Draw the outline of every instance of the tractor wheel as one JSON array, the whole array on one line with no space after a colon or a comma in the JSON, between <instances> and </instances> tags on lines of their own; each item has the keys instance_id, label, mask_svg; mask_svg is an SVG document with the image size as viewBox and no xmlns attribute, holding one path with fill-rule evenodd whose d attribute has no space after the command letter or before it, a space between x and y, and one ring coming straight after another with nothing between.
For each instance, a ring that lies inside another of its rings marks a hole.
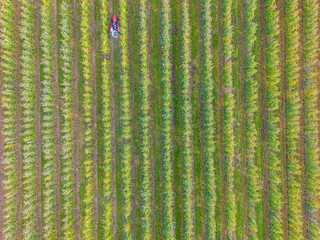
<instances>
[{"instance_id":1,"label":"tractor wheel","mask_svg":"<svg viewBox=\"0 0 320 240\"><path fill-rule=\"evenodd\" d=\"M119 33L120 28L119 24L118 26L117 24L117 30Z\"/></svg>"},{"instance_id":2,"label":"tractor wheel","mask_svg":"<svg viewBox=\"0 0 320 240\"><path fill-rule=\"evenodd\" d=\"M110 32L113 32L113 26L111 24L110 28Z\"/></svg>"}]
</instances>

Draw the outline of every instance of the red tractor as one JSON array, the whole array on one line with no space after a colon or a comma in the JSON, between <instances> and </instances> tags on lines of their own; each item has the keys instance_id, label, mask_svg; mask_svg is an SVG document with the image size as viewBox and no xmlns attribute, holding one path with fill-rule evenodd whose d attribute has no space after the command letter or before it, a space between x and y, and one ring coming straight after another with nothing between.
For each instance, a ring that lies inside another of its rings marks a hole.
<instances>
[{"instance_id":1,"label":"red tractor","mask_svg":"<svg viewBox=\"0 0 320 240\"><path fill-rule=\"evenodd\" d=\"M116 14L115 13L112 17L112 25L110 25L110 29L111 35L115 38L117 38L119 35L120 29L120 25L118 23L119 18L118 18Z\"/></svg>"}]
</instances>

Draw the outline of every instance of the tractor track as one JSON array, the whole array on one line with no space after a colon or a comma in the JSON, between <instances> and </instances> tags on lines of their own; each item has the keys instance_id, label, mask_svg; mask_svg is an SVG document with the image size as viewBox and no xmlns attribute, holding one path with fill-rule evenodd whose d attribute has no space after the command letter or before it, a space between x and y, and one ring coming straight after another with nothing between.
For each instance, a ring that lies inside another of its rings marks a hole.
<instances>
[{"instance_id":1,"label":"tractor track","mask_svg":"<svg viewBox=\"0 0 320 240\"><path fill-rule=\"evenodd\" d=\"M73 94L74 102L74 125L73 127L75 139L74 150L74 160L75 166L74 170L75 178L75 220L76 240L80 240L81 219L80 214L80 155L80 130L79 107L79 82L80 78L79 71L79 47L78 49L79 41L79 27L78 23L79 21L78 12L78 8L77 0L73 0L73 16L74 44L73 75L73 81L74 96Z\"/></svg>"}]
</instances>

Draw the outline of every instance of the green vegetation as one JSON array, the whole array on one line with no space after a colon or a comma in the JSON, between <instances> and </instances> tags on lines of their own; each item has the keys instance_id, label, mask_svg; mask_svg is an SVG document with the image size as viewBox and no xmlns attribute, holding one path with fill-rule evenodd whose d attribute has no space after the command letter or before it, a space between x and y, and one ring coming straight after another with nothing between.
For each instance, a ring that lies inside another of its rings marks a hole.
<instances>
[{"instance_id":1,"label":"green vegetation","mask_svg":"<svg viewBox=\"0 0 320 240\"><path fill-rule=\"evenodd\" d=\"M306 195L306 205L308 226L307 233L307 237L311 239L316 239L320 237L319 212L320 208L319 203L320 184L319 155L319 113L317 104L319 93L317 82L317 72L318 70L316 61L318 56L319 37L317 33L319 25L319 20L318 16L319 10L319 2L313 0L309 1L303 0L303 29L304 37L303 48L304 74L303 78L304 82L304 95L305 99L304 103L305 111L305 122L304 131L305 147Z\"/></svg>"},{"instance_id":2,"label":"green vegetation","mask_svg":"<svg viewBox=\"0 0 320 240\"><path fill-rule=\"evenodd\" d=\"M181 92L182 96L182 131L183 147L182 151L183 163L183 171L182 175L183 181L183 208L184 230L183 234L185 239L195 239L195 213L194 207L195 203L194 194L194 174L193 170L194 166L193 149L193 145L192 140L193 136L192 123L192 118L191 95L190 88L191 72L190 74L191 66L191 34L189 10L189 0L184 0L182 4L182 88Z\"/></svg>"},{"instance_id":3,"label":"green vegetation","mask_svg":"<svg viewBox=\"0 0 320 240\"><path fill-rule=\"evenodd\" d=\"M81 1L81 14L82 16L80 24L81 34L81 40L80 47L82 54L82 61L84 84L84 92L83 101L85 129L84 130L84 142L85 147L84 152L84 174L85 182L84 211L82 231L82 238L87 239L93 239L94 223L94 203L95 193L93 187L93 149L93 133L92 114L93 100L92 77L92 69L91 50L92 46L91 29L91 15L90 11L91 7L91 1L87 0Z\"/></svg>"},{"instance_id":4,"label":"green vegetation","mask_svg":"<svg viewBox=\"0 0 320 240\"><path fill-rule=\"evenodd\" d=\"M104 141L104 202L105 206L103 211L104 219L103 226L104 224L104 239L113 239L113 223L114 225L113 210L112 197L113 193L112 172L112 148L111 109L111 78L109 73L111 68L109 59L106 59L111 55L111 50L109 42L108 33L109 26L108 25L108 19L110 15L109 10L109 2L105 0L101 2L101 17L102 29L101 33L102 45L102 53L104 57L102 65L102 78L103 100L103 111Z\"/></svg>"},{"instance_id":5,"label":"green vegetation","mask_svg":"<svg viewBox=\"0 0 320 240\"><path fill-rule=\"evenodd\" d=\"M171 1L169 0L162 0L162 16L161 14L162 21L161 44L162 56L162 79L161 79L163 88L162 105L162 110L163 124L162 128L163 144L163 152L162 157L164 169L164 199L164 215L165 213L164 222L164 236L169 240L175 239L175 234L176 222L174 216L174 196L173 157L173 138L172 134L173 124L173 115L172 111L173 107L172 96L172 86L171 82L172 74L172 62L171 58L172 44L172 37L170 33L172 30L170 22L172 14Z\"/></svg>"},{"instance_id":6,"label":"green vegetation","mask_svg":"<svg viewBox=\"0 0 320 240\"><path fill-rule=\"evenodd\" d=\"M246 0L245 15L246 19L245 34L245 44L246 56L245 60L246 66L246 115L247 119L246 128L247 156L248 161L247 168L247 179L248 209L248 229L249 239L257 239L258 227L258 219L256 209L257 205L261 200L260 187L259 185L261 181L259 174L257 162L257 127L254 119L257 113L258 107L258 93L257 88L258 84L256 72L257 72L257 64L256 60L257 56L253 53L254 46L256 42L257 24L255 21L255 14L257 6L257 0Z\"/></svg>"},{"instance_id":7,"label":"green vegetation","mask_svg":"<svg viewBox=\"0 0 320 240\"><path fill-rule=\"evenodd\" d=\"M36 125L36 101L37 97L36 92L35 53L35 43L34 39L35 27L35 8L33 3L29 1L23 1L21 5L21 23L20 27L21 47L21 90L22 112L23 119L22 120L22 150L23 164L22 168L23 180L23 192L22 212L23 224L23 239L38 239L37 224L36 201L37 200L36 189L37 174Z\"/></svg>"},{"instance_id":8,"label":"green vegetation","mask_svg":"<svg viewBox=\"0 0 320 240\"><path fill-rule=\"evenodd\" d=\"M149 36L147 22L148 15L147 8L147 0L140 0L140 29L139 34L141 43L140 52L140 81L141 103L142 101L141 110L142 110L141 117L141 126L142 130L141 132L142 140L141 149L142 171L142 185L141 189L142 201L142 239L153 239L153 218L152 201L153 197L152 190L152 171L151 164L152 166L151 149L151 138L150 129L151 125L150 110L150 82L151 84L150 77L148 54L149 52Z\"/></svg>"},{"instance_id":9,"label":"green vegetation","mask_svg":"<svg viewBox=\"0 0 320 240\"><path fill-rule=\"evenodd\" d=\"M18 208L17 199L17 173L16 169L17 165L17 157L15 152L17 140L16 136L17 132L16 117L16 80L15 71L17 66L14 58L16 45L14 33L14 16L15 14L13 1L4 1L1 6L0 21L1 31L1 65L3 73L3 92L2 103L4 114L4 120L3 124L4 132L4 159L2 160L4 168L5 176L4 181L5 197L3 213L4 217L4 231L5 239L17 239L17 206Z\"/></svg>"},{"instance_id":10,"label":"green vegetation","mask_svg":"<svg viewBox=\"0 0 320 240\"><path fill-rule=\"evenodd\" d=\"M280 141L280 113L279 109L280 99L280 61L279 32L279 14L275 0L269 0L265 2L266 14L266 36L267 40L266 57L266 73L267 81L266 79L267 94L266 98L267 106L267 113L268 115L267 120L268 150L268 164L270 185L269 186L269 199L270 225L270 239L283 239L282 216L282 209L283 193L281 187L281 174Z\"/></svg>"},{"instance_id":11,"label":"green vegetation","mask_svg":"<svg viewBox=\"0 0 320 240\"><path fill-rule=\"evenodd\" d=\"M301 172L300 165L299 142L300 126L301 102L299 92L300 69L299 62L299 53L300 41L299 37L300 19L298 7L298 1L291 1L286 0L284 4L286 9L285 14L285 35L286 61L285 65L286 73L287 94L286 105L286 122L287 156L288 180L288 197L289 201L288 205L289 227L289 239L302 239L302 210L301 187Z\"/></svg>"},{"instance_id":12,"label":"green vegetation","mask_svg":"<svg viewBox=\"0 0 320 240\"><path fill-rule=\"evenodd\" d=\"M150 1L104 0L100 1L50 0L28 1L0 0L0 100L1 105L0 134L0 182L0 238L7 239L136 239L221 239L320 239L320 230L319 91L319 0L268 0L264 1L252 0L237 1L221 0L154 0ZM113 14L117 14L120 33L118 38L113 38L109 32Z\"/></svg>"},{"instance_id":13,"label":"green vegetation","mask_svg":"<svg viewBox=\"0 0 320 240\"><path fill-rule=\"evenodd\" d=\"M204 56L203 76L204 108L204 131L205 153L204 157L205 187L206 217L206 229L207 233L206 239L215 239L216 229L216 222L215 218L216 210L216 184L214 164L214 153L215 149L214 134L214 100L213 91L214 87L213 70L213 55L211 46L212 42L212 13L213 9L211 0L206 0L204 3L204 14L203 18L204 24L203 57Z\"/></svg>"},{"instance_id":14,"label":"green vegetation","mask_svg":"<svg viewBox=\"0 0 320 240\"><path fill-rule=\"evenodd\" d=\"M234 107L235 103L232 73L232 55L233 49L232 40L233 36L232 17L231 11L233 1L224 0L222 5L223 11L222 10L223 18L222 20L223 24L223 35L222 39L223 47L223 75L222 79L223 97L224 103L223 101L224 118L223 122L224 138L224 152L225 156L224 163L225 178L226 184L225 195L226 207L225 212L227 224L227 238L233 238L235 233L236 221L236 203L234 187L234 167L235 147L234 124L235 121L234 116Z\"/></svg>"},{"instance_id":15,"label":"green vegetation","mask_svg":"<svg viewBox=\"0 0 320 240\"><path fill-rule=\"evenodd\" d=\"M43 160L42 168L43 194L43 234L44 238L52 239L55 238L57 227L56 219L55 215L56 207L55 181L56 171L55 156L56 158L55 149L55 108L54 104L55 102L53 82L53 27L52 0L42 0L40 12L40 22L41 20L40 29L40 42L43 62L41 62L43 71L41 102L42 112L42 152Z\"/></svg>"},{"instance_id":16,"label":"green vegetation","mask_svg":"<svg viewBox=\"0 0 320 240\"><path fill-rule=\"evenodd\" d=\"M122 183L123 207L123 221L124 239L134 239L132 215L134 210L133 207L133 189L132 189L134 185L132 179L132 133L133 135L132 128L131 97L131 85L129 75L129 67L130 65L128 44L128 32L129 28L128 23L128 4L126 0L120 0L121 24L121 32L122 32L120 40L121 50L121 66L122 70L120 78L121 82L121 118L122 140L122 156L121 161Z\"/></svg>"},{"instance_id":17,"label":"green vegetation","mask_svg":"<svg viewBox=\"0 0 320 240\"><path fill-rule=\"evenodd\" d=\"M62 122L61 133L61 149L62 147L61 156L61 198L62 212L61 216L62 232L62 239L73 239L75 235L75 224L73 207L75 203L74 198L74 188L75 184L74 180L73 171L74 164L73 147L74 136L72 127L73 123L73 98L72 94L73 90L72 61L72 55L73 51L72 44L71 8L71 4L70 0L65 0L61 2L60 12L61 22L59 26L62 36L60 44L61 68L62 72L61 78L62 88L61 101Z\"/></svg>"}]
</instances>

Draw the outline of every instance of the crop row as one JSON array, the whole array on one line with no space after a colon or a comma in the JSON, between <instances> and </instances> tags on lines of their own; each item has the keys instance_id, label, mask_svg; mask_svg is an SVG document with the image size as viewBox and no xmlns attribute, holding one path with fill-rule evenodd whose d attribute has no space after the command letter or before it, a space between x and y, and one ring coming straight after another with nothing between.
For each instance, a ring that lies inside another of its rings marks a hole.
<instances>
[{"instance_id":1,"label":"crop row","mask_svg":"<svg viewBox=\"0 0 320 240\"><path fill-rule=\"evenodd\" d=\"M317 100L319 95L317 85L317 64L316 60L318 56L318 45L319 45L317 32L319 27L318 15L319 11L319 2L314 0L309 1L305 0L303 2L303 32L304 36L303 47L303 60L304 64L303 68L304 91L305 99L304 103L305 111L305 130L304 134L305 148L305 160L306 182L306 204L308 228L307 234L309 239L317 239L320 237L319 212L320 208L319 203L320 184L319 179L320 179L319 160L319 140L318 136L319 130L319 113L317 104Z\"/></svg>"},{"instance_id":2,"label":"crop row","mask_svg":"<svg viewBox=\"0 0 320 240\"><path fill-rule=\"evenodd\" d=\"M152 173L151 142L151 135L150 130L151 126L150 109L150 105L151 100L150 96L151 88L150 70L148 55L150 47L149 44L149 40L148 25L147 21L148 17L147 2L146 0L140 0L140 25L139 29L140 43L140 81L141 103L141 150L142 172L142 185L141 189L142 205L142 239L153 239L153 218L152 201L153 197L152 184Z\"/></svg>"},{"instance_id":3,"label":"crop row","mask_svg":"<svg viewBox=\"0 0 320 240\"><path fill-rule=\"evenodd\" d=\"M164 235L167 239L171 240L175 239L175 233L176 223L174 215L174 185L173 178L174 180L173 171L173 135L172 137L173 123L172 121L173 117L172 108L173 110L171 77L172 75L172 62L171 58L172 44L171 27L172 9L170 0L162 0L162 13L161 17L162 23L161 46L162 54L161 58L162 68L162 76L161 80L163 89L162 104L162 110L163 124L162 128L163 144L163 150L162 158L164 169L164 207L164 215L165 213L164 222L165 230Z\"/></svg>"},{"instance_id":4,"label":"crop row","mask_svg":"<svg viewBox=\"0 0 320 240\"><path fill-rule=\"evenodd\" d=\"M92 115L93 99L92 76L92 69L91 50L92 46L91 31L91 16L90 12L91 8L91 1L87 0L81 1L81 20L80 24L81 34L81 40L80 45L82 56L82 61L84 85L83 105L84 111L84 121L85 125L84 130L84 178L85 183L84 210L84 215L82 231L82 237L85 239L92 239L94 230L94 199L95 195L93 185L93 132Z\"/></svg>"},{"instance_id":5,"label":"crop row","mask_svg":"<svg viewBox=\"0 0 320 240\"><path fill-rule=\"evenodd\" d=\"M72 125L73 127L73 83L72 70L73 61L72 56L73 52L72 41L71 5L71 0L64 0L61 2L60 13L61 21L59 27L61 34L60 50L61 62L61 94L61 155L61 208L62 206L61 221L62 232L61 234L63 239L73 239L75 236L75 223L73 207L75 206L74 197L74 189L75 183L73 177L74 158L73 153L73 143L74 137Z\"/></svg>"},{"instance_id":6,"label":"crop row","mask_svg":"<svg viewBox=\"0 0 320 240\"><path fill-rule=\"evenodd\" d=\"M283 193L281 189L281 182L282 180L280 150L280 114L279 110L280 98L280 63L279 28L279 12L277 8L276 1L272 0L268 0L265 4L266 28L266 38L267 42L266 55L266 87L267 91L266 95L267 107L267 128L268 140L267 144L268 148L268 165L270 185L269 188L269 198L270 230L270 239L279 239L283 238L282 217L282 209Z\"/></svg>"},{"instance_id":7,"label":"crop row","mask_svg":"<svg viewBox=\"0 0 320 240\"><path fill-rule=\"evenodd\" d=\"M104 239L113 239L113 226L114 222L113 213L113 206L112 197L114 189L113 190L112 175L112 146L111 105L111 84L110 69L111 71L110 60L106 58L111 55L111 49L109 41L109 25L108 25L110 13L109 12L109 2L106 0L101 1L101 21L102 27L101 31L102 51L102 55L104 56L102 64L102 79L103 101L103 119L104 131L103 135L104 139L104 161L103 165L104 173L103 187L104 191L104 205L103 213Z\"/></svg>"},{"instance_id":8,"label":"crop row","mask_svg":"<svg viewBox=\"0 0 320 240\"><path fill-rule=\"evenodd\" d=\"M257 223L258 221L256 209L257 205L261 200L260 185L261 180L259 174L257 163L257 127L255 121L255 117L258 110L258 92L257 88L258 84L256 72L257 72L257 65L256 56L253 51L254 46L257 41L256 35L257 31L256 14L257 4L257 0L246 0L245 17L246 21L245 30L245 47L246 55L245 59L246 93L246 115L247 119L246 126L247 172L248 210L248 231L249 239L257 239L258 227Z\"/></svg>"},{"instance_id":9,"label":"crop row","mask_svg":"<svg viewBox=\"0 0 320 240\"><path fill-rule=\"evenodd\" d=\"M15 150L17 146L17 140L16 136L17 132L16 115L16 82L15 71L16 67L15 56L15 50L16 46L14 32L14 16L15 14L13 1L4 1L1 6L0 22L2 34L1 39L1 65L3 73L3 92L2 103L4 114L3 129L4 127L4 156L3 163L5 175L4 181L5 197L3 213L4 215L4 233L5 239L17 239L17 180L17 173L16 169L17 165L17 156Z\"/></svg>"},{"instance_id":10,"label":"crop row","mask_svg":"<svg viewBox=\"0 0 320 240\"><path fill-rule=\"evenodd\" d=\"M182 80L182 86L181 90L182 98L182 135L183 145L182 154L183 162L182 179L183 185L182 189L183 193L183 203L184 237L186 239L195 239L195 214L194 207L195 203L194 194L194 168L193 145L192 141L193 137L192 120L192 114L191 93L190 89L191 75L191 34L189 0L184 0L182 3Z\"/></svg>"},{"instance_id":11,"label":"crop row","mask_svg":"<svg viewBox=\"0 0 320 240\"><path fill-rule=\"evenodd\" d=\"M302 239L302 210L301 187L301 173L299 147L301 103L299 92L299 85L300 63L299 52L300 42L299 40L300 18L298 7L298 1L292 1L284 0L284 6L286 10L284 18L285 22L285 46L286 54L285 71L287 89L286 100L286 130L287 152L288 190L288 209L289 235L296 239Z\"/></svg>"},{"instance_id":12,"label":"crop row","mask_svg":"<svg viewBox=\"0 0 320 240\"><path fill-rule=\"evenodd\" d=\"M214 162L214 153L215 149L214 134L215 134L214 127L214 99L213 92L214 88L213 69L213 54L211 46L212 42L212 34L213 28L212 24L213 16L212 18L213 7L212 0L205 0L203 6L205 15L203 16L204 24L203 55L204 59L203 72L203 88L204 110L204 147L205 151L204 160L204 181L205 185L206 223L207 239L215 239L216 233L216 184Z\"/></svg>"},{"instance_id":13,"label":"crop row","mask_svg":"<svg viewBox=\"0 0 320 240\"><path fill-rule=\"evenodd\" d=\"M223 129L225 133L224 138L224 150L225 158L224 169L225 167L226 192L225 196L226 206L225 212L226 218L226 232L228 238L232 238L235 232L236 222L236 203L234 187L234 165L235 147L234 124L235 121L234 116L235 99L234 98L232 72L232 58L233 46L232 41L233 37L232 14L232 5L233 1L224 0L222 6L223 38L222 36L223 52L223 75L222 79L223 95L223 106L224 112Z\"/></svg>"},{"instance_id":14,"label":"crop row","mask_svg":"<svg viewBox=\"0 0 320 240\"><path fill-rule=\"evenodd\" d=\"M21 45L21 83L22 117L22 159L23 163L22 170L22 185L23 189L22 194L23 198L22 200L23 236L24 239L38 239L36 206L37 196L36 191L37 171L36 128L36 102L37 96L36 91L35 52L35 43L34 39L35 25L35 7L33 1L23 1L21 5L21 23L20 27Z\"/></svg>"},{"instance_id":15,"label":"crop row","mask_svg":"<svg viewBox=\"0 0 320 240\"><path fill-rule=\"evenodd\" d=\"M122 151L121 162L122 182L123 204L123 221L124 239L133 239L133 223L132 219L133 209L133 193L132 160L132 133L133 135L132 128L131 97L131 81L129 77L129 70L130 62L129 58L128 39L129 26L128 15L128 8L129 6L127 0L120 0L121 24L121 36L120 40L121 50L121 69L122 69L120 78L121 84L121 118L122 140Z\"/></svg>"},{"instance_id":16,"label":"crop row","mask_svg":"<svg viewBox=\"0 0 320 240\"><path fill-rule=\"evenodd\" d=\"M56 236L57 225L55 216L56 206L55 178L56 174L55 155L55 117L55 107L54 105L55 101L53 81L53 64L54 66L53 57L53 15L52 11L53 9L52 0L43 0L40 9L40 42L42 55L42 59L41 63L43 71L42 72L42 89L41 98L42 116L41 120L42 132L42 149L43 163L42 167L43 195L42 204L43 202L43 237L50 239L52 239Z\"/></svg>"}]
</instances>

